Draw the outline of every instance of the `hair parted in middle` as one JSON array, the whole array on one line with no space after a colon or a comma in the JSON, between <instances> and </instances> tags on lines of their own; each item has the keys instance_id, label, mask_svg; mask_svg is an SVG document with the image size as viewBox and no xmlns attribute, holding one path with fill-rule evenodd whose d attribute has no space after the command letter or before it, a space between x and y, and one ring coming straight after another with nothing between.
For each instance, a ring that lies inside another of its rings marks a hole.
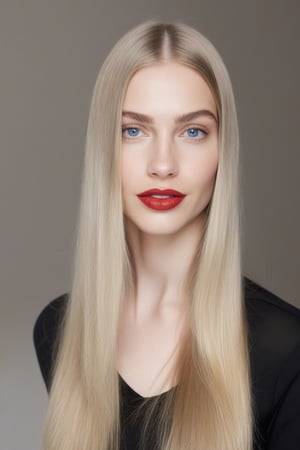
<instances>
[{"instance_id":1,"label":"hair parted in middle","mask_svg":"<svg viewBox=\"0 0 300 450\"><path fill-rule=\"evenodd\" d=\"M141 448L144 448L151 417L159 423L159 440L162 450L251 450L253 425L250 386L250 374L246 324L241 276L239 190L239 140L235 103L229 75L220 55L208 39L191 27L183 23L149 20L131 29L114 46L102 65L93 92L87 133L80 209L77 228L72 287L61 331L57 357L54 367L44 439L44 450L117 450L120 443L120 400L119 381L116 365L117 338L121 311L126 293L134 288L135 278L134 262L126 237L121 188L122 108L127 88L132 77L138 70L154 64L175 61L194 69L204 78L214 98L218 114L219 140L219 159L213 195L207 209L205 231L190 270L187 290L189 297L189 328L179 347L173 379L179 383L170 393L159 415L156 408L159 398L144 401L141 408L146 407L147 412Z\"/></svg>"}]
</instances>

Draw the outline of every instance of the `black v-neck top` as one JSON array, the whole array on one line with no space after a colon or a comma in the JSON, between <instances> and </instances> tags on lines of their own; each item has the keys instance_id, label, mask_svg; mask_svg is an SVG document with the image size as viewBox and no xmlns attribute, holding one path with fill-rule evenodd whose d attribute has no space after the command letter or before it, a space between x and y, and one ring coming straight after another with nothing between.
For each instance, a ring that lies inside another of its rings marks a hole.
<instances>
[{"instance_id":1,"label":"black v-neck top","mask_svg":"<svg viewBox=\"0 0 300 450\"><path fill-rule=\"evenodd\" d=\"M254 411L260 436L254 448L256 450L300 450L300 309L286 302L247 278L243 277L244 295L247 319L249 327L249 344ZM63 313L68 300L67 293L53 300L42 310L37 319L34 328L34 344L40 368L46 387L49 393L51 382L51 361L55 358L54 349L54 342ZM127 384L119 374L123 409L123 419L144 399ZM138 420L134 426L124 426L120 450L139 450L139 441L141 424ZM155 430L153 436L149 436L149 450L156 450L155 441ZM162 403L170 390L159 396Z\"/></svg>"}]
</instances>

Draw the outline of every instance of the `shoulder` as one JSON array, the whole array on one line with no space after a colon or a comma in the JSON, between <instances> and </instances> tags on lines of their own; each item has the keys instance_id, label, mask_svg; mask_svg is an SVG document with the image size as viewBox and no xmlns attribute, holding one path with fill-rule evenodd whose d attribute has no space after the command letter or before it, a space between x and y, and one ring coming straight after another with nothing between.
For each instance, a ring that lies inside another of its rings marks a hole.
<instances>
[{"instance_id":1,"label":"shoulder","mask_svg":"<svg viewBox=\"0 0 300 450\"><path fill-rule=\"evenodd\" d=\"M285 301L265 288L245 276L243 277L244 295L245 293L246 306L253 310L257 309L262 309L266 308L279 310L287 312L289 317L293 316L299 318L295 320L300 320L300 309L293 305Z\"/></svg>"},{"instance_id":2,"label":"shoulder","mask_svg":"<svg viewBox=\"0 0 300 450\"><path fill-rule=\"evenodd\" d=\"M244 278L244 293L248 330L252 382L253 402L258 433L262 442L273 450L278 450L283 448L298 449L300 437L300 310L249 279Z\"/></svg>"},{"instance_id":3,"label":"shoulder","mask_svg":"<svg viewBox=\"0 0 300 450\"><path fill-rule=\"evenodd\" d=\"M49 391L51 380L51 370L53 363L58 337L69 295L67 292L51 301L48 305L45 306L39 314L35 322L33 332L33 337L34 345L39 365L47 390Z\"/></svg>"},{"instance_id":4,"label":"shoulder","mask_svg":"<svg viewBox=\"0 0 300 450\"><path fill-rule=\"evenodd\" d=\"M248 278L244 277L243 281L244 285L244 294L247 318L248 322L250 343L259 345L266 350L272 348L276 345L276 350L277 354L282 352L284 356L293 351L300 342L300 309L293 305L285 301L269 291Z\"/></svg>"}]
</instances>

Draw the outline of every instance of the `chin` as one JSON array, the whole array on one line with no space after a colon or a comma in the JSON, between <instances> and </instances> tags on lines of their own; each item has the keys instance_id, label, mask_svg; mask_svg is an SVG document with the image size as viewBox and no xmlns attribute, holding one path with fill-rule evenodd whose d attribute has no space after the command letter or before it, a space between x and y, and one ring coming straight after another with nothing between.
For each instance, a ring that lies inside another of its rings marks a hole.
<instances>
[{"instance_id":1,"label":"chin","mask_svg":"<svg viewBox=\"0 0 300 450\"><path fill-rule=\"evenodd\" d=\"M152 235L159 236L159 235L163 236L172 235L179 232L185 228L189 224L175 224L173 220L169 220L168 223L149 223L152 221L146 221L142 224L141 221L135 222L132 219L128 218L126 220L128 227L138 233L142 233L146 235Z\"/></svg>"}]
</instances>

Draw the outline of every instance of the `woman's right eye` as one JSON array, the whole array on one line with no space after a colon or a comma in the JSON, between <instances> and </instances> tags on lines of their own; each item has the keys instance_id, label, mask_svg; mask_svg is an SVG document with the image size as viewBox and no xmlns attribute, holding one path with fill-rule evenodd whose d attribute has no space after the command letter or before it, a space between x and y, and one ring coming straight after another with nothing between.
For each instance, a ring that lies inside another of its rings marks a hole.
<instances>
[{"instance_id":1,"label":"woman's right eye","mask_svg":"<svg viewBox=\"0 0 300 450\"><path fill-rule=\"evenodd\" d=\"M122 127L122 135L125 137L130 138L139 137L139 132L141 132L140 128L136 127Z\"/></svg>"}]
</instances>

